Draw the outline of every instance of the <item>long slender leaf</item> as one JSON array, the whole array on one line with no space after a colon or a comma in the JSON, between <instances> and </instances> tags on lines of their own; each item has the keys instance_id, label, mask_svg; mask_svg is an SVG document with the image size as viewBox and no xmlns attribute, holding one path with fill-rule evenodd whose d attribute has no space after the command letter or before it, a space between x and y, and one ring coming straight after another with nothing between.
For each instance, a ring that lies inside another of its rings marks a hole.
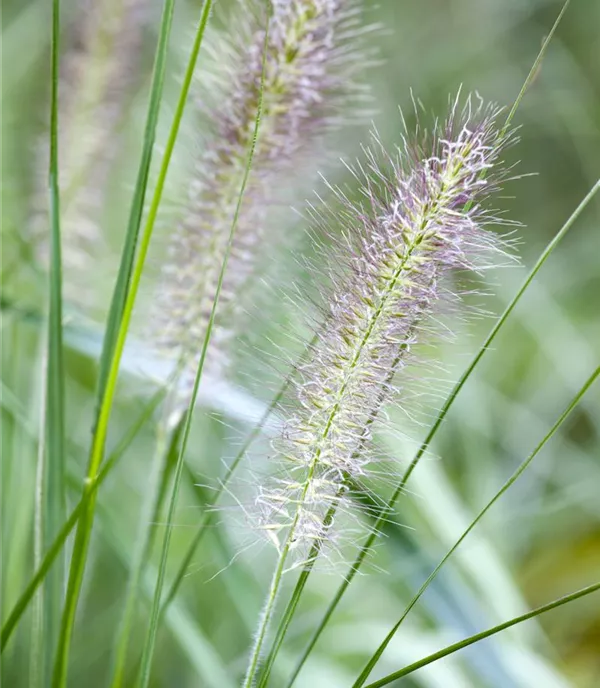
<instances>
[{"instance_id":1,"label":"long slender leaf","mask_svg":"<svg viewBox=\"0 0 600 688\"><path fill-rule=\"evenodd\" d=\"M172 452L171 440L176 440L178 434L169 429L170 404L167 402L163 417L158 426L156 445L147 483L145 487L143 500L139 518L138 532L129 564L129 577L119 632L116 639L114 669L111 684L112 688L120 688L124 681L128 647L134 618L134 614L142 579L143 570L148 558L155 521L153 517L157 512L160 504L162 477L167 473L166 468L169 456Z\"/></svg>"},{"instance_id":2,"label":"long slender leaf","mask_svg":"<svg viewBox=\"0 0 600 688\"><path fill-rule=\"evenodd\" d=\"M148 177L164 80L167 51L174 9L175 0L164 0L158 46L154 66L144 145L132 207L123 259L111 308L100 369L98 388L98 397L101 401L98 409L86 479L83 488L84 507L79 521L72 555L66 599L62 617L61 630L53 674L53 688L62 688L66 685L69 650L79 595L82 583L94 516L96 491L91 489L102 461L110 414L114 397L121 358L153 228L176 135L183 110L183 105L178 112L179 118L173 126L174 134L165 153L152 207L147 222L131 284L127 290L131 270L129 258L133 259Z\"/></svg>"},{"instance_id":3,"label":"long slender leaf","mask_svg":"<svg viewBox=\"0 0 600 688\"><path fill-rule=\"evenodd\" d=\"M2 461L0 535L2 539L2 573L0 594L2 601L12 599L19 593L21 579L27 575L31 551L31 523L37 513L41 513L41 501L35 493L31 494L23 490L23 485L29 485L35 478L35 466L39 467L38 441L44 434L45 420L41 409L34 410L38 415L38 427L34 428L33 413L25 410L14 390L23 393L23 374L29 362L27 356L23 356L23 328L18 320L10 318L10 322L3 320L2 325L3 343L1 355L11 364L2 368L3 379L0 383L0 442ZM41 369L34 385L38 388L37 379L45 380L45 370ZM46 336L40 337L39 348L46 349ZM0 605L4 622L7 610L5 605ZM43 406L44 397L42 393L40 400Z\"/></svg>"},{"instance_id":4,"label":"long slender leaf","mask_svg":"<svg viewBox=\"0 0 600 688\"><path fill-rule=\"evenodd\" d=\"M150 678L152 660L160 616L161 599L172 532L174 515L184 463L184 457L191 426L192 415L202 375L223 282L234 239L243 199L251 168L257 141L262 112L270 13L268 12L264 41L260 87L253 133L243 177L231 226L228 241L220 271L194 382L191 400L187 409L181 443L173 480L173 486L168 511L155 592L151 612L149 627L143 653L138 685L142 688L147 688Z\"/></svg>"},{"instance_id":5,"label":"long slender leaf","mask_svg":"<svg viewBox=\"0 0 600 688\"><path fill-rule=\"evenodd\" d=\"M417 593L412 599L398 621L393 627L369 660L352 688L361 688L365 683L374 667L399 628L428 587L448 560L488 511L500 498L518 479L537 455L558 430L565 420L600 374L599 366L590 376L557 420L531 453L519 466L485 506L480 511L460 537L456 541L423 584Z\"/></svg>"},{"instance_id":6,"label":"long slender leaf","mask_svg":"<svg viewBox=\"0 0 600 688\"><path fill-rule=\"evenodd\" d=\"M51 76L49 186L50 234L50 255L48 337L46 359L45 443L42 450L45 454L41 460L43 467L41 491L42 506L41 517L42 537L45 547L54 540L66 516L65 459L64 380L64 369L62 335L62 273L58 141L58 122L60 27L60 0L52 0ZM49 663L57 642L64 589L65 567L64 560L59 560L48 574L43 595L44 620L43 629L46 659Z\"/></svg>"},{"instance_id":7,"label":"long slender leaf","mask_svg":"<svg viewBox=\"0 0 600 688\"><path fill-rule=\"evenodd\" d=\"M46 599L48 591L40 588L33 602L30 657L29 679L31 686L35 688L44 684L47 663L50 658L45 644L46 632L45 624L49 621ZM46 464L46 450L44 441L39 441L37 449L37 460L35 482L33 549L34 566L39 566L43 552L45 548L44 507ZM38 437L43 437L47 425L46 412L47 397L43 396L39 416L39 432ZM41 356L42 379L47 378L48 359L46 349Z\"/></svg>"},{"instance_id":8,"label":"long slender leaf","mask_svg":"<svg viewBox=\"0 0 600 688\"><path fill-rule=\"evenodd\" d=\"M173 637L177 639L179 646L185 654L196 671L200 686L214 688L234 688L234 682L229 676L227 668L209 639L184 607L174 604L168 612L165 619L169 631ZM107 510L100 509L99 518L100 529L107 545L116 555L126 569L130 562L129 550L118 527L112 520ZM156 578L156 571L151 564L143 571L142 588L145 596L151 600L154 590L154 582Z\"/></svg>"},{"instance_id":9,"label":"long slender leaf","mask_svg":"<svg viewBox=\"0 0 600 688\"><path fill-rule=\"evenodd\" d=\"M162 96L167 51L175 0L165 0L161 28L154 67L153 79L145 128L143 145L124 243L119 269L111 301L100 361L97 389L98 416L103 402L116 344L127 299L138 240L156 135L157 126Z\"/></svg>"},{"instance_id":10,"label":"long slender leaf","mask_svg":"<svg viewBox=\"0 0 600 688\"><path fill-rule=\"evenodd\" d=\"M522 100L538 74L548 47L569 5L571 0L566 0L551 29L543 41L541 48L532 66L529 71L521 89L515 100L507 118L504 128L504 133L508 130L520 105Z\"/></svg>"},{"instance_id":11,"label":"long slender leaf","mask_svg":"<svg viewBox=\"0 0 600 688\"><path fill-rule=\"evenodd\" d=\"M381 688L430 664L513 626L586 596L600 590L600 582L588 586L564 596L524 614L490 628L449 646L378 680L367 685L366 688Z\"/></svg>"}]
</instances>

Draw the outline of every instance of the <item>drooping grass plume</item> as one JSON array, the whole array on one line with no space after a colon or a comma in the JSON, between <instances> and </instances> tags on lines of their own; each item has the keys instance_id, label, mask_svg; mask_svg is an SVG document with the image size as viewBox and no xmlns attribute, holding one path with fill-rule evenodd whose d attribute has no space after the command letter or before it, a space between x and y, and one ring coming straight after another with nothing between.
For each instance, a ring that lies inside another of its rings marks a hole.
<instances>
[{"instance_id":1,"label":"drooping grass plume","mask_svg":"<svg viewBox=\"0 0 600 688\"><path fill-rule=\"evenodd\" d=\"M102 0L98 2L87 1L79 4L68 32L60 67L59 92L61 132L60 143L60 184L62 195L62 240L66 298L81 306L93 303L89 282L90 268L97 268L99 250L107 250L101 227L109 173L120 149L121 131L127 107L131 102L131 91L140 72L143 31L149 8L149 0ZM34 200L31 232L39 265L45 269L49 255L47 224L43 213L39 212L46 203L41 192ZM43 160L47 155L46 146L42 144L38 157ZM42 170L44 166L41 162L37 165Z\"/></svg>"},{"instance_id":2,"label":"drooping grass plume","mask_svg":"<svg viewBox=\"0 0 600 688\"><path fill-rule=\"evenodd\" d=\"M369 471L370 453L362 447L368 442L373 415L397 390L392 377L406 365L410 348L420 339L421 333L451 296L446 278L450 272L482 269L497 262L498 254L504 255L503 242L485 227L501 222L487 206L487 200L506 176L501 155L511 136L501 136L497 124L498 109L470 96L462 108L456 97L445 125L436 125L431 136L415 141L404 140L403 148L388 156L379 144L376 151L366 151L367 163L355 172L361 186L361 199L352 202L341 190L332 189L336 204L325 213L313 211L314 221L327 227L332 218L343 230L329 256L334 287L327 320L329 325L315 346L311 360L301 368L297 392L300 409L289 419L275 448L286 474L260 490L255 502L261 513L261 524L280 553L244 685L252 685L282 576L292 558L303 563L315 544L329 543L336 535L334 511L353 511L347 492L351 483L360 482Z\"/></svg>"},{"instance_id":3,"label":"drooping grass plume","mask_svg":"<svg viewBox=\"0 0 600 688\"><path fill-rule=\"evenodd\" d=\"M310 639L286 685L287 688L291 688L303 666L338 605L348 587L356 575L378 536L382 526L392 512L398 499L405 489L408 481L422 458L428 450L447 414L465 384L490 346L540 269L599 189L600 182L597 182L544 250L519 289L500 316L470 363L455 384L439 410L431 428L420 445L415 455L402 475L386 505L380 510L371 531L345 575L342 581ZM547 50L569 4L570 0L566 0L550 31L544 40L537 56L508 114L500 133L502 138L510 131L514 117L527 91L538 73ZM263 675L268 679L268 672L280 647L311 569L311 566L305 566L279 625L276 639L269 654L269 662Z\"/></svg>"},{"instance_id":4,"label":"drooping grass plume","mask_svg":"<svg viewBox=\"0 0 600 688\"><path fill-rule=\"evenodd\" d=\"M209 358L209 367L218 375L226 361L232 321L240 314L241 293L266 245L275 239L266 235L270 209L283 201L281 180L297 171L302 162L318 153L318 142L342 121L344 106L351 97L356 104L363 90L355 75L365 67L365 55L353 35L359 32L355 0L274 0L271 5L272 29L268 41L263 116L251 175L241 211L221 298L220 316ZM164 263L152 323L152 335L160 350L175 359L190 362L183 376L183 386L189 392L204 335L242 178L258 100L265 21L259 15L265 4L248 2L239 19L227 21L227 35L218 39L218 59L228 64L226 71L211 81L211 105L202 104L202 110L212 130L208 142L194 165L195 175L188 188L189 201L173 233L168 257ZM222 53L232 58L223 60Z\"/></svg>"}]
</instances>

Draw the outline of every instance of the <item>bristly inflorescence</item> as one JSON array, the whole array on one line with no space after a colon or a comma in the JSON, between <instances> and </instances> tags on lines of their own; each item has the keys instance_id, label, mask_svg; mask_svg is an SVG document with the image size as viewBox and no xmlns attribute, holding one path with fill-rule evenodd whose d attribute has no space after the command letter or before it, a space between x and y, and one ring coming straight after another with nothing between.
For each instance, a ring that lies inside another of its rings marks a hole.
<instances>
[{"instance_id":1,"label":"bristly inflorescence","mask_svg":"<svg viewBox=\"0 0 600 688\"><path fill-rule=\"evenodd\" d=\"M149 6L148 0L87 0L79 4L74 20L67 34L65 54L61 58L59 86L59 160L60 167L62 255L67 298L81 305L90 299L86 293L90 270L97 262L99 249L105 247L100 226L109 172L119 152L120 131L127 105L130 101L130 90L140 72L143 29ZM47 135L37 161L40 181L39 197L33 200L40 208L35 208L31 231L35 242L38 261L43 265L47 264L49 239L46 205L47 144Z\"/></svg>"},{"instance_id":2,"label":"bristly inflorescence","mask_svg":"<svg viewBox=\"0 0 600 688\"><path fill-rule=\"evenodd\" d=\"M359 27L355 0L273 0L270 4L268 36L265 44L265 19L246 11L237 27L229 20L226 35L219 38L219 53L233 53L227 72L214 82L221 98L208 108L205 101L200 106L213 130L211 138L195 163L195 177L189 187L189 202L173 234L168 258L164 264L152 326L155 342L162 352L187 364L183 376L183 388L189 387L202 346L242 182L254 128L264 63L263 109L251 172L236 228L229 265L221 293L219 317L209 355L212 372L219 375L225 362L232 322L240 311L241 292L256 264L258 254L264 251L264 241L273 240L265 232L270 210L284 201L285 178L298 177L299 165L316 154L318 141L341 121L344 103L350 94L360 100L361 87L355 81L356 72L364 67L360 60L364 56L352 35Z\"/></svg>"},{"instance_id":3,"label":"bristly inflorescence","mask_svg":"<svg viewBox=\"0 0 600 688\"><path fill-rule=\"evenodd\" d=\"M363 195L354 203L340 189L332 189L335 203L325 213L313 209L310 214L321 229L334 221L341 229L330 252L333 293L327 308L326 323L307 363L300 368L296 390L300 409L288 420L275 449L283 464L284 478L279 477L257 497L262 526L280 550L298 550L300 559L338 534L332 523L333 513L350 506L348 490L368 473L371 454L368 449L371 427L381 407L398 389L397 373L407 365L410 349L422 339L425 327L439 314L448 292L448 272L480 269L498 262L497 255L504 255L503 242L485 226L499 222L485 202L506 175L500 156L511 138L497 129L498 110L470 97L461 108L458 97L452 104L448 121L421 142L408 141L392 156L385 154L381 145L366 151L367 163L354 172Z\"/></svg>"}]
</instances>

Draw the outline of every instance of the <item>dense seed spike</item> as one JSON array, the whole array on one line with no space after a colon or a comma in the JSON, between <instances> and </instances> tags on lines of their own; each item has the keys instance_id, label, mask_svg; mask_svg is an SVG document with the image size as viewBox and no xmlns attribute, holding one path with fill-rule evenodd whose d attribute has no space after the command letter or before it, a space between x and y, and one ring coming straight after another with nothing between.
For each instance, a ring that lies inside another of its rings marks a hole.
<instances>
[{"instance_id":1,"label":"dense seed spike","mask_svg":"<svg viewBox=\"0 0 600 688\"><path fill-rule=\"evenodd\" d=\"M219 373L226 360L231 323L239 313L240 293L254 267L263 243L270 209L286 200L282 195L282 175L292 175L301 163L316 152L316 143L339 122L345 99L362 91L354 79L364 56L355 44L351 52L346 46L356 28L356 8L354 0L275 0L272 5L267 51L261 124L250 177L241 211L220 301L220 319L213 338L209 359L213 373ZM201 106L215 134L195 164L196 176L190 184L188 205L173 235L168 258L164 266L152 325L153 335L159 349L176 359L187 359L189 364L182 381L184 389L189 387L197 354L200 350L235 209L254 121L261 75L264 40L263 21L252 24L252 13L247 12L237 29L227 22L228 37L219 38L219 43L231 41L225 53L232 54L227 73L217 80L219 97L212 107Z\"/></svg>"},{"instance_id":2,"label":"dense seed spike","mask_svg":"<svg viewBox=\"0 0 600 688\"><path fill-rule=\"evenodd\" d=\"M410 349L419 342L428 323L439 313L447 294L446 277L453 271L478 270L496 261L503 248L501 240L484 227L498 221L485 202L503 178L500 156L510 139L501 139L496 126L497 110L470 96L461 110L458 97L452 104L446 125L436 126L428 141L406 143L390 157L375 139L375 149L365 151L366 162L353 172L360 184L360 199L354 203L340 189L331 189L334 199L332 207L311 211L314 222L326 231L331 219L344 231L330 252L333 292L327 312L328 327L323 331L308 363L301 367L297 389L298 412L286 422L282 438L275 443L276 453L286 457L287 477L274 480L270 489L262 489L259 507L261 523L282 552L289 541L302 558L318 540L331 540L337 532L322 520L332 504L344 507L349 485L368 474L371 454L365 448L370 438L372 419L396 389L392 378L405 367Z\"/></svg>"}]
</instances>

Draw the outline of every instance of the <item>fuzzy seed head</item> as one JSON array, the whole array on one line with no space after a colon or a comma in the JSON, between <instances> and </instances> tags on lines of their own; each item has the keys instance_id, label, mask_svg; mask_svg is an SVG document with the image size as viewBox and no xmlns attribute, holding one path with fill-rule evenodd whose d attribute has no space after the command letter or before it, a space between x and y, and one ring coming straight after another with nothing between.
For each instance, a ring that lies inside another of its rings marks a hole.
<instances>
[{"instance_id":1,"label":"fuzzy seed head","mask_svg":"<svg viewBox=\"0 0 600 688\"><path fill-rule=\"evenodd\" d=\"M456 100L445 126L436 126L432 136L422 144L408 143L392 157L381 149L366 151L367 164L354 173L361 183L361 200L352 203L342 191L333 189L335 206L328 215L343 226L343 235L330 254L334 287L324 327L308 363L301 367L297 388L298 412L290 418L275 448L286 467L286 479L278 478L271 488L261 491L258 504L263 526L280 548L289 539L305 557L311 544L329 542L337 531L323 520L332 505L338 510L349 506L348 489L368 473L371 456L368 449L371 427L381 407L399 389L396 377L406 365L411 347L420 341L425 325L439 312L445 297L445 279L450 271L475 270L492 263L502 244L484 226L496 220L484 203L504 173L497 169L507 138L499 135L496 123L498 110L480 103L474 106L471 97L461 111ZM313 220L323 226L328 218L313 210Z\"/></svg>"},{"instance_id":2,"label":"fuzzy seed head","mask_svg":"<svg viewBox=\"0 0 600 688\"><path fill-rule=\"evenodd\" d=\"M214 133L195 165L196 176L190 185L188 206L175 230L159 291L153 324L153 336L160 350L172 357L190 361L183 382L184 387L191 387L197 356L202 346L243 178L259 100L264 55L265 64L262 114L250 177L236 228L229 264L220 298L219 317L209 355L210 366L217 375L226 363L228 344L232 331L222 325L240 315L240 295L253 270L263 242L270 209L282 202L282 178L291 174L305 156L314 152L318 140L336 124L344 99L361 89L353 82L362 52L349 56L347 51L356 19L353 0L275 0L272 4L267 40L265 45L265 17L252 25L246 13L243 24L236 29L229 50L233 55L229 72L220 80L228 85L213 108L201 105Z\"/></svg>"}]
</instances>

